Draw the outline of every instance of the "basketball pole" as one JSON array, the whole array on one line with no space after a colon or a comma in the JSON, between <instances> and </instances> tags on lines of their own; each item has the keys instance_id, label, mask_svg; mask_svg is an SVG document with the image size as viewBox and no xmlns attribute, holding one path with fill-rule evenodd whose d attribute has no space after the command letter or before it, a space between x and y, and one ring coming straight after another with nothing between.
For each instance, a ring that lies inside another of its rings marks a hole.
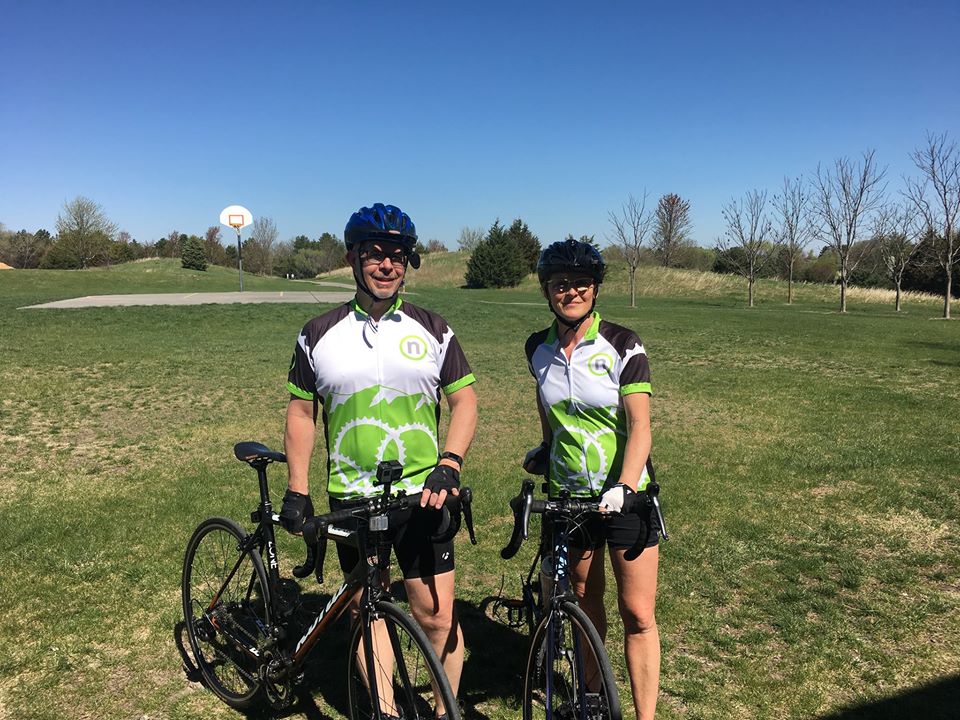
<instances>
[{"instance_id":1,"label":"basketball pole","mask_svg":"<svg viewBox=\"0 0 960 720\"><path fill-rule=\"evenodd\" d=\"M243 292L243 281L242 258L241 233L241 228L236 226L238 255L238 267L240 292Z\"/></svg>"}]
</instances>

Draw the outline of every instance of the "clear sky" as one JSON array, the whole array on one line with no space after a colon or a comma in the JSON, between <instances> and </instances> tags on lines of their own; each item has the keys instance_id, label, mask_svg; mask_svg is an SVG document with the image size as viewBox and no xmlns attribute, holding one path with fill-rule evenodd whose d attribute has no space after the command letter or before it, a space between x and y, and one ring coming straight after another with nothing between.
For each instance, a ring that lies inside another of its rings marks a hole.
<instances>
[{"instance_id":1,"label":"clear sky","mask_svg":"<svg viewBox=\"0 0 960 720\"><path fill-rule=\"evenodd\" d=\"M957 0L758 2L403 2L324 1L300 2L5 2L0 17L0 221L9 229L52 229L63 202L82 194L99 202L119 227L145 243L175 230L200 234L234 202L275 220L282 238L341 231L351 211L377 201L396 204L412 215L422 239L438 238L454 249L460 228L522 217L545 244L569 234L608 234L607 214L633 195L675 192L691 201L695 240L708 246L722 230L721 205L753 188L775 190L785 175L810 174L822 163L874 147L895 192L904 173L915 173L909 156L930 129L960 140L960 4Z\"/></svg>"}]
</instances>

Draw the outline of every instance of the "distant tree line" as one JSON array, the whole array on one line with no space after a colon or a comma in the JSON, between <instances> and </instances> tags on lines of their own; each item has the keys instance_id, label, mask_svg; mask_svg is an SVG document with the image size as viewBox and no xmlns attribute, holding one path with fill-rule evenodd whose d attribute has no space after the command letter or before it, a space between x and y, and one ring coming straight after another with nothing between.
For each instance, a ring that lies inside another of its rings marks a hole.
<instances>
[{"instance_id":1,"label":"distant tree line","mask_svg":"<svg viewBox=\"0 0 960 720\"><path fill-rule=\"evenodd\" d=\"M179 258L184 268L203 271L210 265L237 268L239 251L232 237L224 239L219 225L209 226L202 236L173 230L168 235L151 242L141 243L109 219L103 207L94 201L82 196L65 203L58 216L53 236L47 229L10 231L0 223L0 261L18 269L77 269L106 266L149 258ZM300 234L288 242L280 242L276 224L270 216L255 219L240 248L244 270L255 274L302 278L314 277L346 265L343 240L325 231L315 240ZM438 239L430 239L425 243L418 243L417 250L422 254L447 251Z\"/></svg>"}]
</instances>

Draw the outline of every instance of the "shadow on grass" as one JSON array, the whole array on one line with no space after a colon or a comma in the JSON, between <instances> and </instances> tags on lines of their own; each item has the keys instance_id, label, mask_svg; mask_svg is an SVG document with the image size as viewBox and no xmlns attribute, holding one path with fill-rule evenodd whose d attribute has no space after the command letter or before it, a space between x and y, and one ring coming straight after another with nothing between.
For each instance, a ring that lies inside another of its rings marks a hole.
<instances>
[{"instance_id":1,"label":"shadow on grass","mask_svg":"<svg viewBox=\"0 0 960 720\"><path fill-rule=\"evenodd\" d=\"M488 703L493 707L499 708L505 705L519 715L524 667L529 639L524 631L512 629L489 617L485 611L490 598L478 605L456 600L456 608L467 646L470 652L463 669L459 698L465 720L489 720L482 707ZM296 699L288 709L281 711L271 710L263 703L239 712L252 720L286 717L293 714L303 714L309 720L330 720L348 716L347 679L347 657L349 638L349 623L340 618L325 634L305 663L303 680L295 686ZM291 634L297 638L331 598L330 594L298 593L299 608L292 623ZM204 684L203 677L196 665L190 650L184 622L180 621L173 628L174 642L181 657L182 667L188 682ZM390 588L395 598L405 600L402 582L397 582ZM330 716L320 705L324 705L337 714Z\"/></svg>"},{"instance_id":2,"label":"shadow on grass","mask_svg":"<svg viewBox=\"0 0 960 720\"><path fill-rule=\"evenodd\" d=\"M955 675L936 682L906 691L891 697L844 709L832 714L821 717L817 720L899 720L903 718L921 718L925 720L956 720L960 715L960 675Z\"/></svg>"}]
</instances>

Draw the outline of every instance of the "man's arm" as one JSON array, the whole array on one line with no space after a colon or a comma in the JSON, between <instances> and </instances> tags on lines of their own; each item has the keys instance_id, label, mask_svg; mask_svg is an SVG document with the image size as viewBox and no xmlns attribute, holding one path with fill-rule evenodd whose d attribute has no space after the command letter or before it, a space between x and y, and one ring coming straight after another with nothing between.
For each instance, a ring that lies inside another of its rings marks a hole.
<instances>
[{"instance_id":1,"label":"man's arm","mask_svg":"<svg viewBox=\"0 0 960 720\"><path fill-rule=\"evenodd\" d=\"M465 457L475 434L478 414L476 393L472 385L468 385L446 396L451 415L443 451ZM421 507L430 506L438 509L442 506L447 494L445 490L438 493L431 493L425 489L421 499ZM459 471L462 469L455 460L444 458L438 461L438 465L447 465Z\"/></svg>"},{"instance_id":2,"label":"man's arm","mask_svg":"<svg viewBox=\"0 0 960 720\"><path fill-rule=\"evenodd\" d=\"M309 482L308 473L315 440L316 421L315 416L314 401L302 399L292 396L287 409L284 445L288 469L288 488L304 495L309 494Z\"/></svg>"}]
</instances>

